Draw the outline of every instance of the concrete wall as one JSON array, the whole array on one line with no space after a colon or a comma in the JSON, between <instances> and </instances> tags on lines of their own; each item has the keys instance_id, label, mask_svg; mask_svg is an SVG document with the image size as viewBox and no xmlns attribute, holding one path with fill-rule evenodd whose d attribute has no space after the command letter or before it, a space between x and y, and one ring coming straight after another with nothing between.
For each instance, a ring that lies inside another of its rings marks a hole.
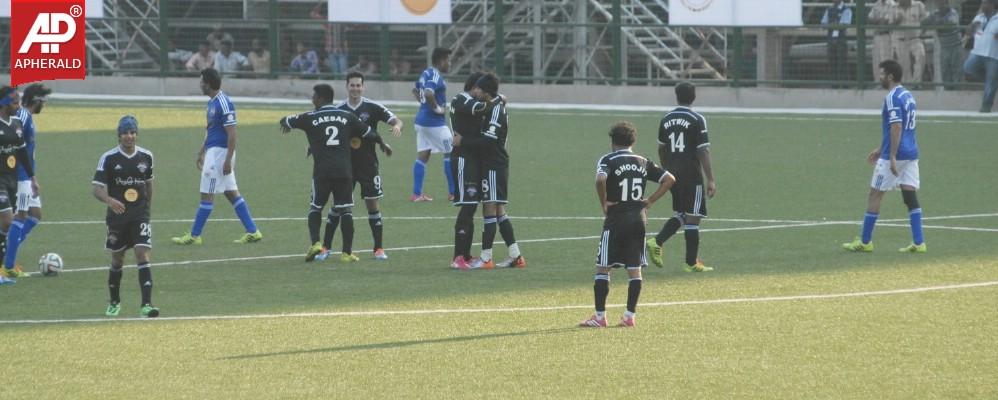
<instances>
[{"instance_id":1,"label":"concrete wall","mask_svg":"<svg viewBox=\"0 0 998 400\"><path fill-rule=\"evenodd\" d=\"M742 88L700 87L696 105L703 107L796 108L878 109L882 105L885 90L784 89L778 88ZM539 103L663 106L674 105L675 99L671 87L572 85L546 85L513 84L502 86L501 90L517 103ZM57 81L48 83L58 93L161 96L201 96L198 78L89 77L83 81ZM223 89L232 96L265 97L287 99L308 99L316 80L282 79L277 80L232 78L223 81ZM920 110L976 111L980 108L981 91L916 91L915 95ZM412 100L411 82L388 82L368 81L367 96L373 99L407 101ZM332 84L339 98L345 97L345 85L343 81L323 81ZM464 83L448 82L450 95L459 91Z\"/></svg>"}]
</instances>

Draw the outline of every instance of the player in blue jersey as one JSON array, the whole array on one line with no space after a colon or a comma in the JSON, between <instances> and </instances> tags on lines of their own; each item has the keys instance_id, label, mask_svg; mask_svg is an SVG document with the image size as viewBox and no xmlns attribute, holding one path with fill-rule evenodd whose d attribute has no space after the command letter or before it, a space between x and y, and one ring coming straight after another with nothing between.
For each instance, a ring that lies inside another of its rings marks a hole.
<instances>
[{"instance_id":1,"label":"player in blue jersey","mask_svg":"<svg viewBox=\"0 0 998 400\"><path fill-rule=\"evenodd\" d=\"M35 178L28 176L24 166L18 164L17 171L18 184L17 188L16 213L9 229L4 260L4 264L14 266L15 270L21 271L20 265L16 263L18 250L30 231L37 225L41 218L41 200L37 193L37 182ZM27 163L31 164L32 170L36 170L34 157L35 147L35 126L32 116L40 113L46 100L46 96L50 94L52 90L40 84L34 84L25 88L21 101L21 106L17 111L17 116L21 120L23 128L22 138L26 146L28 158Z\"/></svg>"},{"instance_id":2,"label":"player in blue jersey","mask_svg":"<svg viewBox=\"0 0 998 400\"><path fill-rule=\"evenodd\" d=\"M3 85L0 89L0 242L7 240L8 228L12 228L13 216L13 210L17 192L17 166L23 166L29 179L34 177L33 169L28 160L28 153L23 138L23 129L22 122L16 113L19 107L20 97L15 88ZM14 278L24 277L28 275L14 266L5 262L4 268L0 268L0 284L14 283ZM31 188L32 196L37 195L38 186L33 184Z\"/></svg>"},{"instance_id":3,"label":"player in blue jersey","mask_svg":"<svg viewBox=\"0 0 998 400\"><path fill-rule=\"evenodd\" d=\"M922 232L922 210L916 197L919 185L918 150L916 139L916 103L911 93L901 85L903 70L898 62L891 60L880 63L881 74L880 78L883 88L889 89L882 110L882 144L868 155L867 160L875 166L868 199L868 206L863 222L861 236L852 242L842 244L846 250L856 252L873 252L872 234L879 212L882 198L886 192L900 187L904 203L908 208L913 243L899 249L900 252L925 253L927 249Z\"/></svg>"},{"instance_id":4,"label":"player in blue jersey","mask_svg":"<svg viewBox=\"0 0 998 400\"><path fill-rule=\"evenodd\" d=\"M221 77L215 69L209 68L201 71L200 87L203 93L211 98L207 107L207 119L206 136L203 146L199 149L196 165L201 172L201 180L200 187L201 199L191 231L179 237L171 238L175 244L188 245L192 244L199 245L203 242L201 237L204 227L213 208L213 198L215 193L223 193L230 202L243 225L246 233L234 242L239 243L251 243L260 241L263 237L252 218L248 206L238 190L235 174L236 130L237 122L235 108L231 100L221 89Z\"/></svg>"},{"instance_id":5,"label":"player in blue jersey","mask_svg":"<svg viewBox=\"0 0 998 400\"><path fill-rule=\"evenodd\" d=\"M417 139L417 159L414 163L413 170L413 192L410 200L415 202L426 201L433 201L431 197L423 193L423 187L426 165L429 160L431 153L443 153L444 172L448 183L448 198L452 201L455 185L451 169L450 153L452 149L452 134L445 121L447 103L446 90L446 83L443 75L449 71L451 50L444 48L435 48L431 56L432 66L424 70L415 84L413 93L420 104L414 122Z\"/></svg>"}]
</instances>

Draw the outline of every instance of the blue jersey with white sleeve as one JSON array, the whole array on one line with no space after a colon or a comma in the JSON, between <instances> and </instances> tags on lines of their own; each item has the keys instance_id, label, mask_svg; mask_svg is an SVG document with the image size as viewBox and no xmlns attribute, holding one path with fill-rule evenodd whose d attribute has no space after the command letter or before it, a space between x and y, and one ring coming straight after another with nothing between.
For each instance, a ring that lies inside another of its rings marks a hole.
<instances>
[{"instance_id":1,"label":"blue jersey with white sleeve","mask_svg":"<svg viewBox=\"0 0 998 400\"><path fill-rule=\"evenodd\" d=\"M446 84L440 72L435 67L430 67L423 71L415 85L420 99L420 105L415 118L415 124L426 127L437 127L446 125L445 115L434 112L425 98L424 89L431 89L434 93L434 97L438 106L446 108L447 104L446 91Z\"/></svg>"},{"instance_id":2,"label":"blue jersey with white sleeve","mask_svg":"<svg viewBox=\"0 0 998 400\"><path fill-rule=\"evenodd\" d=\"M206 136L204 145L205 149L216 147L227 148L228 135L224 127L231 126L235 126L237 123L235 109L234 105L228 96L224 93L220 91L209 102L207 108L207 115Z\"/></svg>"},{"instance_id":3,"label":"blue jersey with white sleeve","mask_svg":"<svg viewBox=\"0 0 998 400\"><path fill-rule=\"evenodd\" d=\"M896 156L896 160L918 160L918 150L916 140L916 103L911 93L900 84L889 92L885 99L882 111L882 126L883 134L881 159L887 160L890 156L890 126L894 123L900 123L902 128L900 141Z\"/></svg>"},{"instance_id":4,"label":"blue jersey with white sleeve","mask_svg":"<svg viewBox=\"0 0 998 400\"><path fill-rule=\"evenodd\" d=\"M32 115L28 110L23 107L18 109L17 114L18 118L22 121L23 128L22 137L26 145L29 162L31 163L33 171L37 171L34 154L35 154L35 126L33 122ZM22 165L17 165L17 175L19 181L31 181Z\"/></svg>"}]
</instances>

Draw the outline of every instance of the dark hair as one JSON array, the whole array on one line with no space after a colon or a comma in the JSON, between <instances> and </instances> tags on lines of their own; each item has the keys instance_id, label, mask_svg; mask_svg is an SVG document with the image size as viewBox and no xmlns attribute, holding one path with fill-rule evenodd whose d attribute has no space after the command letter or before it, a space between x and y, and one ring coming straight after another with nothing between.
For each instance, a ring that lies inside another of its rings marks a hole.
<instances>
[{"instance_id":1,"label":"dark hair","mask_svg":"<svg viewBox=\"0 0 998 400\"><path fill-rule=\"evenodd\" d=\"M22 100L22 104L26 105L30 105L38 98L44 97L49 95L53 91L49 88L41 84L36 83L28 86L24 90Z\"/></svg>"},{"instance_id":2,"label":"dark hair","mask_svg":"<svg viewBox=\"0 0 998 400\"><path fill-rule=\"evenodd\" d=\"M464 86L464 91L468 91L472 90L476 82L486 73L479 71L475 71L470 74L466 80Z\"/></svg>"},{"instance_id":3,"label":"dark hair","mask_svg":"<svg viewBox=\"0 0 998 400\"><path fill-rule=\"evenodd\" d=\"M233 46L233 41L231 40L226 39L226 40L221 41L220 44L223 45Z\"/></svg>"},{"instance_id":4,"label":"dark hair","mask_svg":"<svg viewBox=\"0 0 998 400\"><path fill-rule=\"evenodd\" d=\"M480 77L474 85L480 88L485 92L493 96L497 96L499 85L499 78L495 75L491 73L487 73Z\"/></svg>"},{"instance_id":5,"label":"dark hair","mask_svg":"<svg viewBox=\"0 0 998 400\"><path fill-rule=\"evenodd\" d=\"M636 129L634 125L627 121L622 121L616 123L610 127L609 135L613 144L620 146L630 146L634 144L636 140Z\"/></svg>"},{"instance_id":6,"label":"dark hair","mask_svg":"<svg viewBox=\"0 0 998 400\"><path fill-rule=\"evenodd\" d=\"M327 104L333 102L335 97L335 92L332 86L328 84L316 84L313 88L314 94L316 96Z\"/></svg>"},{"instance_id":7,"label":"dark hair","mask_svg":"<svg viewBox=\"0 0 998 400\"><path fill-rule=\"evenodd\" d=\"M688 105L692 104L696 98L696 87L692 83L688 82L679 82L675 87L675 92L677 101L679 104Z\"/></svg>"},{"instance_id":8,"label":"dark hair","mask_svg":"<svg viewBox=\"0 0 998 400\"><path fill-rule=\"evenodd\" d=\"M355 78L359 78L361 79L361 83L364 83L365 79L365 78L364 74L358 71L350 71L346 76L346 80L349 84L349 80Z\"/></svg>"},{"instance_id":9,"label":"dark hair","mask_svg":"<svg viewBox=\"0 0 998 400\"><path fill-rule=\"evenodd\" d=\"M446 48L442 48L438 47L433 50L431 58L433 66L447 59L451 54L451 50Z\"/></svg>"},{"instance_id":10,"label":"dark hair","mask_svg":"<svg viewBox=\"0 0 998 400\"><path fill-rule=\"evenodd\" d=\"M883 69L886 75L890 75L893 77L893 81L897 83L901 83L903 75L903 69L901 65L896 61L892 60L885 60L879 64L879 68Z\"/></svg>"},{"instance_id":11,"label":"dark hair","mask_svg":"<svg viewBox=\"0 0 998 400\"><path fill-rule=\"evenodd\" d=\"M216 69L210 68L206 68L200 72L202 80L206 82L211 89L216 90L220 90L222 80L220 75Z\"/></svg>"},{"instance_id":12,"label":"dark hair","mask_svg":"<svg viewBox=\"0 0 998 400\"><path fill-rule=\"evenodd\" d=\"M4 85L0 87L0 106L5 106L14 103L13 97L15 96L16 92L16 88L10 86Z\"/></svg>"},{"instance_id":13,"label":"dark hair","mask_svg":"<svg viewBox=\"0 0 998 400\"><path fill-rule=\"evenodd\" d=\"M199 43L199 47L202 46L210 49L212 47L212 43L211 42L206 40L206 41Z\"/></svg>"}]
</instances>

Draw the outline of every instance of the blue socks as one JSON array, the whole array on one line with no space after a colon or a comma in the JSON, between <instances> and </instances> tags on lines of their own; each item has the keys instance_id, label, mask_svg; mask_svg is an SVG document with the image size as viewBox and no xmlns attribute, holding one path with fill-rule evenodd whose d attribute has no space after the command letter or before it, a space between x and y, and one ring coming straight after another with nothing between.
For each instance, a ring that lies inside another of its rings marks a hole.
<instances>
[{"instance_id":1,"label":"blue socks","mask_svg":"<svg viewBox=\"0 0 998 400\"><path fill-rule=\"evenodd\" d=\"M201 236L204 227L210 214L211 214L213 207L213 203L210 201L201 201L195 217L193 225L191 229L191 236Z\"/></svg>"},{"instance_id":2,"label":"blue socks","mask_svg":"<svg viewBox=\"0 0 998 400\"><path fill-rule=\"evenodd\" d=\"M418 159L414 162L413 169L413 194L418 195L422 194L422 191L425 173L426 164Z\"/></svg>"},{"instance_id":3,"label":"blue socks","mask_svg":"<svg viewBox=\"0 0 998 400\"><path fill-rule=\"evenodd\" d=\"M232 205L236 213L243 225L247 233L253 233L257 232L257 228L244 199L241 196L236 198L232 201Z\"/></svg>"},{"instance_id":4,"label":"blue socks","mask_svg":"<svg viewBox=\"0 0 998 400\"><path fill-rule=\"evenodd\" d=\"M924 243L924 239L922 229L922 212L921 208L917 208L909 211L909 217L913 241L914 245L920 245Z\"/></svg>"},{"instance_id":5,"label":"blue socks","mask_svg":"<svg viewBox=\"0 0 998 400\"><path fill-rule=\"evenodd\" d=\"M23 222L18 220L13 220L8 231L6 254L4 260L4 267L13 268L16 264L17 252L21 241L23 225Z\"/></svg>"},{"instance_id":6,"label":"blue socks","mask_svg":"<svg viewBox=\"0 0 998 400\"><path fill-rule=\"evenodd\" d=\"M38 225L40 221L36 218L29 215L25 221L24 221L20 240L23 242L31 231L32 231L34 227Z\"/></svg>"},{"instance_id":7,"label":"blue socks","mask_svg":"<svg viewBox=\"0 0 998 400\"><path fill-rule=\"evenodd\" d=\"M448 185L448 193L455 194L456 187L454 179L451 168L451 159L448 153L447 155L444 156L443 163L444 171Z\"/></svg>"},{"instance_id":8,"label":"blue socks","mask_svg":"<svg viewBox=\"0 0 998 400\"><path fill-rule=\"evenodd\" d=\"M861 239L862 243L867 244L871 242L873 230L878 217L880 213L875 213L867 212L864 217L862 230L862 234Z\"/></svg>"}]
</instances>

